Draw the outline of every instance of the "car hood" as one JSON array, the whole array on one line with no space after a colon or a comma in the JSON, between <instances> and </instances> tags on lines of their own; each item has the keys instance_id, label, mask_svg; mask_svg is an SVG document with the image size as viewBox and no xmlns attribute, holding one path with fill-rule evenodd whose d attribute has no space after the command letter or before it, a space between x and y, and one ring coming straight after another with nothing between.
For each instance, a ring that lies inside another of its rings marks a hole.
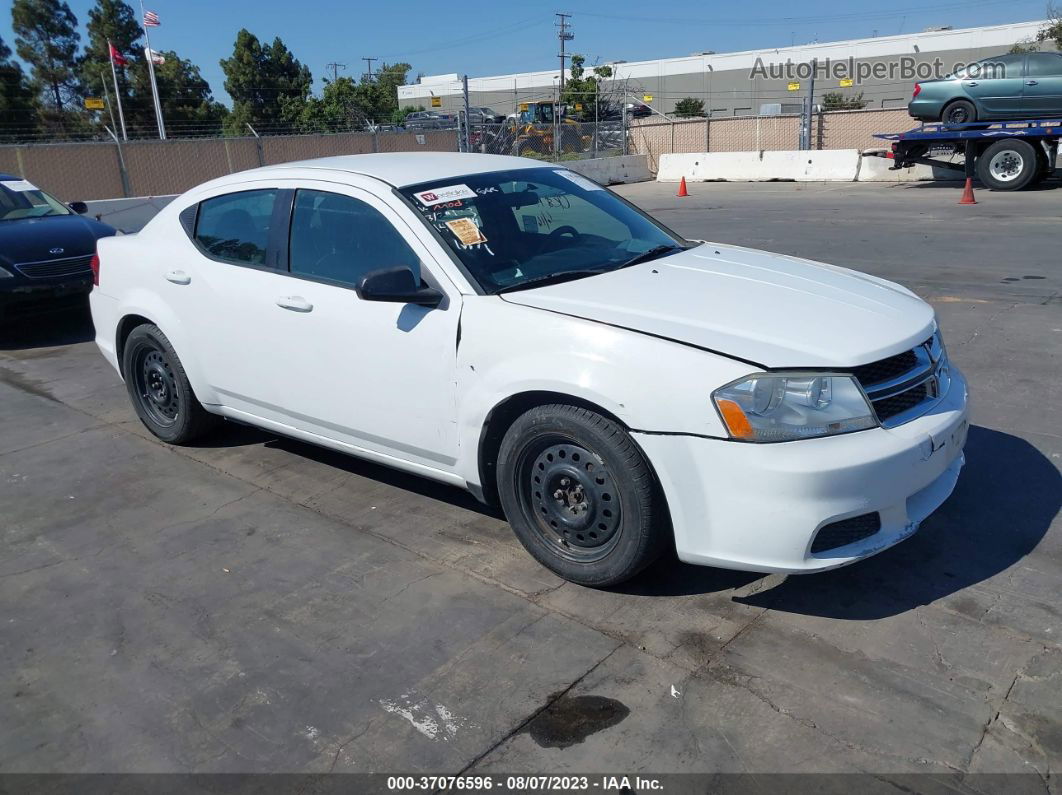
<instances>
[{"instance_id":1,"label":"car hood","mask_svg":"<svg viewBox=\"0 0 1062 795\"><path fill-rule=\"evenodd\" d=\"M97 239L115 234L115 230L110 226L76 215L57 216L0 221L0 257L10 264L80 256L94 253ZM60 252L51 253L56 248L64 249Z\"/></svg>"},{"instance_id":2,"label":"car hood","mask_svg":"<svg viewBox=\"0 0 1062 795\"><path fill-rule=\"evenodd\" d=\"M607 274L502 295L509 302L601 322L697 346L767 367L853 367L900 353L925 341L936 328L933 308L901 286L846 269L792 257L738 247L708 244Z\"/></svg>"}]
</instances>

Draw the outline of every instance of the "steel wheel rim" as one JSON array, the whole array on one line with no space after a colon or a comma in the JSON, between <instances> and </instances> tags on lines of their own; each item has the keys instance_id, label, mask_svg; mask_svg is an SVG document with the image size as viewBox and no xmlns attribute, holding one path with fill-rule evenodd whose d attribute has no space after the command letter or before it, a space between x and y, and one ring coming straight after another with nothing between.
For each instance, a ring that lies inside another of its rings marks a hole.
<instances>
[{"instance_id":1,"label":"steel wheel rim","mask_svg":"<svg viewBox=\"0 0 1062 795\"><path fill-rule=\"evenodd\" d=\"M969 111L964 107L961 106L950 109L948 116L948 121L955 124L963 124L969 122Z\"/></svg>"},{"instance_id":2,"label":"steel wheel rim","mask_svg":"<svg viewBox=\"0 0 1062 795\"><path fill-rule=\"evenodd\" d=\"M989 163L989 170L993 177L1001 182L1009 182L1018 178L1024 169L1024 158L1017 152L1013 150L1002 150L992 157Z\"/></svg>"},{"instance_id":3,"label":"steel wheel rim","mask_svg":"<svg viewBox=\"0 0 1062 795\"><path fill-rule=\"evenodd\" d=\"M537 439L522 452L516 471L518 495L525 514L540 538L553 553L570 561L588 563L599 561L608 555L620 540L622 519L620 500L614 477L606 464L600 457L570 438L551 435Z\"/></svg>"},{"instance_id":4,"label":"steel wheel rim","mask_svg":"<svg viewBox=\"0 0 1062 795\"><path fill-rule=\"evenodd\" d=\"M161 426L171 426L175 424L180 412L180 394L172 367L163 352L154 345L146 344L138 348L134 355L132 373L137 396L141 406L153 421Z\"/></svg>"}]
</instances>

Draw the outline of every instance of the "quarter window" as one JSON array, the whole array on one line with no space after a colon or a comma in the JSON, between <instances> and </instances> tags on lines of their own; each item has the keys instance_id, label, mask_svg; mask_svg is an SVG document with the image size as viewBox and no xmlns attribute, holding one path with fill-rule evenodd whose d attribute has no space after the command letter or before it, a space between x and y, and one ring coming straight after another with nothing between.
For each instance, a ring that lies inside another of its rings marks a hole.
<instances>
[{"instance_id":1,"label":"quarter window","mask_svg":"<svg viewBox=\"0 0 1062 795\"><path fill-rule=\"evenodd\" d=\"M1028 55L1027 70L1027 76L1033 77L1062 76L1062 55L1050 53L1031 53Z\"/></svg>"},{"instance_id":2,"label":"quarter window","mask_svg":"<svg viewBox=\"0 0 1062 795\"><path fill-rule=\"evenodd\" d=\"M290 269L292 273L319 278L353 286L369 271L396 266L408 266L419 279L420 273L419 259L393 225L380 212L363 201L345 195L309 190L298 190L292 218L290 242Z\"/></svg>"},{"instance_id":3,"label":"quarter window","mask_svg":"<svg viewBox=\"0 0 1062 795\"><path fill-rule=\"evenodd\" d=\"M265 265L270 223L277 193L277 189L269 189L233 193L205 200L200 204L195 239L209 254L221 259L238 263L257 265Z\"/></svg>"}]
</instances>

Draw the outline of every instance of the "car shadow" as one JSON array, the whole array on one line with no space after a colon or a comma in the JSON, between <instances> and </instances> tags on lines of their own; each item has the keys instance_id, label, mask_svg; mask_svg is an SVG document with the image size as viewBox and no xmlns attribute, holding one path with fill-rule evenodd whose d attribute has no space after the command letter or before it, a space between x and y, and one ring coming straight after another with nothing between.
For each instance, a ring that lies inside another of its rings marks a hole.
<instances>
[{"instance_id":1,"label":"car shadow","mask_svg":"<svg viewBox=\"0 0 1062 795\"><path fill-rule=\"evenodd\" d=\"M489 517L506 521L501 511L478 501L472 494L462 489L309 443L275 434L230 420L209 436L196 442L196 446L202 448L232 448L259 445L272 449L278 449L307 460L312 461L387 485L433 499Z\"/></svg>"},{"instance_id":2,"label":"car shadow","mask_svg":"<svg viewBox=\"0 0 1062 795\"><path fill-rule=\"evenodd\" d=\"M953 495L912 537L878 555L844 568L819 574L786 577L778 586L747 596L734 596L734 602L785 612L849 620L874 620L896 615L933 602L988 579L1010 568L1037 547L1062 506L1062 476L1056 466L1025 439L976 425L970 429L966 450L967 462ZM715 590L716 574L707 572L703 576L705 590Z\"/></svg>"},{"instance_id":3,"label":"car shadow","mask_svg":"<svg viewBox=\"0 0 1062 795\"><path fill-rule=\"evenodd\" d=\"M900 183L905 187L918 190L949 189L961 193L965 185L965 180L961 176L956 178L947 178L905 183ZM1058 177L1051 177L1036 184L1023 189L1023 193L1049 191L1062 189L1062 180ZM991 191L979 179L975 179L973 185L975 191Z\"/></svg>"},{"instance_id":4,"label":"car shadow","mask_svg":"<svg viewBox=\"0 0 1062 795\"><path fill-rule=\"evenodd\" d=\"M0 320L0 350L12 351L64 346L91 341L96 337L87 300L59 310L37 313L30 315L18 315Z\"/></svg>"}]
</instances>

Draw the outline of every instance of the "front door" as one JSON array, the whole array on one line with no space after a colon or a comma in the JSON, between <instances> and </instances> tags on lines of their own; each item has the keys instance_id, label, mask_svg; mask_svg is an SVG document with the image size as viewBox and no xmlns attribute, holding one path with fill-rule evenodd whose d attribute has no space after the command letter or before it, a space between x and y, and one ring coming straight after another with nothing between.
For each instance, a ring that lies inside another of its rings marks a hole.
<instances>
[{"instance_id":1,"label":"front door","mask_svg":"<svg viewBox=\"0 0 1062 795\"><path fill-rule=\"evenodd\" d=\"M1031 116L1062 115L1062 53L1029 53L1028 57L1025 80L1023 105L1029 110Z\"/></svg>"},{"instance_id":2,"label":"front door","mask_svg":"<svg viewBox=\"0 0 1062 795\"><path fill-rule=\"evenodd\" d=\"M993 117L1008 116L1020 111L1023 97L1023 77L1024 55L1012 55L1008 54L983 60L968 67L964 75L959 77L963 90L980 105L979 118L986 112Z\"/></svg>"}]
</instances>

